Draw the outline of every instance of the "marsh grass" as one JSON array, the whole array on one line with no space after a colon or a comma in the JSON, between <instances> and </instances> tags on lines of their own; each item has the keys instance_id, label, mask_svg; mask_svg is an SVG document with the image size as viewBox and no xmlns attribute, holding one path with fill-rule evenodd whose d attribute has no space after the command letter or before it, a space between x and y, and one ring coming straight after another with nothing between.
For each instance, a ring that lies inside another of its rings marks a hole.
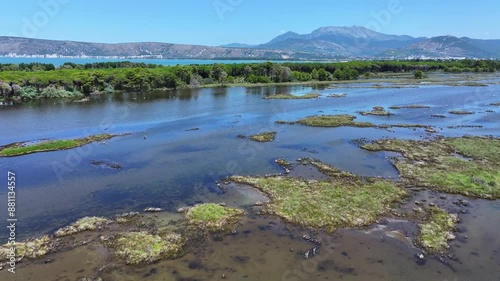
<instances>
[{"instance_id":1,"label":"marsh grass","mask_svg":"<svg viewBox=\"0 0 500 281\"><path fill-rule=\"evenodd\" d=\"M32 239L22 242L15 242L15 248L16 260L29 259L37 259L43 257L51 251L53 247L52 242L48 236L43 236L36 239ZM9 254L11 250L12 246L8 244L4 244L6 245L0 246L0 262L9 260Z\"/></svg>"},{"instance_id":2,"label":"marsh grass","mask_svg":"<svg viewBox=\"0 0 500 281\"><path fill-rule=\"evenodd\" d=\"M389 112L384 109L385 108L380 106L376 106L370 111L364 111L358 112L362 115L367 116L365 115L383 116L387 116L394 115L394 114Z\"/></svg>"},{"instance_id":3,"label":"marsh grass","mask_svg":"<svg viewBox=\"0 0 500 281\"><path fill-rule=\"evenodd\" d=\"M432 126L421 124L385 124L377 125L370 122L358 122L354 120L358 117L352 115L345 114L341 115L318 115L310 116L300 119L296 121L289 121L279 120L274 123L281 124L297 124L314 127L355 127L366 128L370 127L374 128L387 129L395 127L404 128L423 128L425 129L432 128ZM377 113L371 114L372 112L363 114L363 112L360 113L363 115L382 115L387 116L392 114L384 111L377 111ZM376 106L376 110L380 110L380 108Z\"/></svg>"},{"instance_id":4,"label":"marsh grass","mask_svg":"<svg viewBox=\"0 0 500 281\"><path fill-rule=\"evenodd\" d=\"M444 192L461 194L467 196L490 199L500 198L500 179L499 138L464 137L462 138L439 139L432 141L390 140L384 140L362 145L362 148L372 151L392 151L402 153L403 157L396 160L394 164L400 173L401 177L416 185L432 188ZM472 158L471 160L456 157L455 153Z\"/></svg>"},{"instance_id":5,"label":"marsh grass","mask_svg":"<svg viewBox=\"0 0 500 281\"><path fill-rule=\"evenodd\" d=\"M94 142L110 139L117 135L104 134L100 134L78 139L60 140L55 140L45 141L38 143L30 145L20 144L12 146L2 148L0 151L0 156L5 157L9 157L18 156L40 152L43 152L69 149L85 145Z\"/></svg>"},{"instance_id":6,"label":"marsh grass","mask_svg":"<svg viewBox=\"0 0 500 281\"><path fill-rule=\"evenodd\" d=\"M116 257L125 260L126 263L130 265L148 264L163 259L174 259L180 257L183 253L183 243L181 235L171 233L162 235L154 235L144 231L132 232L119 235L112 244L112 248L114 248Z\"/></svg>"},{"instance_id":7,"label":"marsh grass","mask_svg":"<svg viewBox=\"0 0 500 281\"><path fill-rule=\"evenodd\" d=\"M310 94L301 95L283 94L278 94L264 97L264 99L269 99L267 100L274 99L313 99L317 98L321 96L319 93L308 93Z\"/></svg>"},{"instance_id":8,"label":"marsh grass","mask_svg":"<svg viewBox=\"0 0 500 281\"><path fill-rule=\"evenodd\" d=\"M449 248L448 241L454 238L453 232L455 228L455 224L459 221L456 215L449 214L445 211L436 207L432 207L427 210L427 216L424 222L419 225L418 243L428 251L431 252L442 252Z\"/></svg>"},{"instance_id":9,"label":"marsh grass","mask_svg":"<svg viewBox=\"0 0 500 281\"><path fill-rule=\"evenodd\" d=\"M215 232L228 230L230 226L236 223L243 214L243 211L239 209L222 206L218 204L210 203L203 204L197 205L189 209L186 215L187 221L191 224L207 230L211 232Z\"/></svg>"},{"instance_id":10,"label":"marsh grass","mask_svg":"<svg viewBox=\"0 0 500 281\"><path fill-rule=\"evenodd\" d=\"M340 127L344 126L359 127L374 127L374 124L367 122L355 122L356 116L349 115L345 114L346 115L331 115L313 116L309 116L305 118L299 120L294 123L308 126L319 127Z\"/></svg>"},{"instance_id":11,"label":"marsh grass","mask_svg":"<svg viewBox=\"0 0 500 281\"><path fill-rule=\"evenodd\" d=\"M425 105L413 104L412 105L396 106L392 106L388 108L390 109L421 109L430 108L432 107Z\"/></svg>"},{"instance_id":12,"label":"marsh grass","mask_svg":"<svg viewBox=\"0 0 500 281\"><path fill-rule=\"evenodd\" d=\"M303 163L305 161L315 167L322 173L331 177L340 178L349 178L359 180L360 178L353 174L348 172L343 171L330 165L324 163L317 160L303 159Z\"/></svg>"},{"instance_id":13,"label":"marsh grass","mask_svg":"<svg viewBox=\"0 0 500 281\"><path fill-rule=\"evenodd\" d=\"M85 217L78 220L74 223L70 225L60 229L55 232L55 237L61 237L71 235L85 231L92 231L98 228L104 227L112 222L106 218L98 217Z\"/></svg>"},{"instance_id":14,"label":"marsh grass","mask_svg":"<svg viewBox=\"0 0 500 281\"><path fill-rule=\"evenodd\" d=\"M449 145L459 153L467 157L478 159L482 159L487 160L493 163L500 165L500 139L491 138L471 137L463 137L461 138L455 138L447 139L446 142Z\"/></svg>"},{"instance_id":15,"label":"marsh grass","mask_svg":"<svg viewBox=\"0 0 500 281\"><path fill-rule=\"evenodd\" d=\"M250 177L234 176L230 178L234 182L253 186L268 195L272 201L265 206L266 212L280 217L289 222L306 227L320 228L332 232L337 228L363 226L373 223L377 217L389 211L392 204L400 200L406 195L405 191L391 181L379 179L362 179L357 176L346 176L339 178L333 178L329 181L323 181L305 180L287 177Z\"/></svg>"},{"instance_id":16,"label":"marsh grass","mask_svg":"<svg viewBox=\"0 0 500 281\"><path fill-rule=\"evenodd\" d=\"M275 138L277 133L275 132L264 132L254 135L250 136L250 139L254 141L261 142L272 142Z\"/></svg>"}]
</instances>

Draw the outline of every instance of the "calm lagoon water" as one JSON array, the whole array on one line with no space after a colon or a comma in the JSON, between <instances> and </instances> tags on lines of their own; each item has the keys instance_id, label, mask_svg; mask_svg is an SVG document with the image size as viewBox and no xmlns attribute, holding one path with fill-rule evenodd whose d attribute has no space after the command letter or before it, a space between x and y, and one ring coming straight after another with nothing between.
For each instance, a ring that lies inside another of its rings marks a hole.
<instances>
[{"instance_id":1,"label":"calm lagoon water","mask_svg":"<svg viewBox=\"0 0 500 281\"><path fill-rule=\"evenodd\" d=\"M221 201L224 195L214 182L229 174L257 175L282 172L273 160L282 157L290 161L303 157L315 158L345 170L366 176L398 177L397 172L383 153L371 153L360 149L351 141L359 138L376 139L388 137L421 139L433 137L420 129L396 129L392 131L369 128L313 128L294 125L277 125L276 120L293 120L310 115L323 114L355 114L359 121L368 121L378 124L423 124L435 126L443 136L482 135L500 136L500 111L489 104L500 101L500 85L486 87L457 87L435 86L401 89L346 88L317 90L307 86L219 88L119 94L94 97L89 102L39 101L11 107L0 107L0 145L21 141L83 137L98 133L131 133L125 136L71 150L35 154L12 158L0 158L0 171L12 170L17 173L19 237L25 237L49 233L86 215L108 216L155 206L174 212L178 207L202 201ZM414 247L394 241L380 244L380 233L355 230L344 230L336 234L341 249L330 256L338 265L324 263L325 271L307 275L306 279L289 280L323 280L327 277L342 276L348 280L402 280L419 280L422 275L434 280L470 280L470 276L484 276L476 280L498 280L491 275L500 264L498 232L500 227L487 221L500 215L499 203L477 200L478 211L465 216L464 220L472 230L468 244L453 243L452 247L463 263L454 265L452 269L434 260L422 267L414 263ZM251 257L252 265L240 265L239 280L264 280L266 275L279 276L288 268L300 265L304 260L289 253L289 247L301 242L272 231L261 235L235 238L234 243L214 244L199 257L206 257L207 267L221 268L224 258L217 265L216 256L227 257L236 251ZM406 109L394 110L395 115L388 117L365 117L356 113L377 106L407 105L428 104L430 109ZM310 100L263 100L264 96L280 93L305 94L318 90L322 97ZM275 142L263 144L237 138L237 134L254 134L265 131L278 131ZM125 269L118 276L109 276L109 280L129 280L127 274L141 276L146 269ZM104 160L121 164L123 169L117 170L91 165L90 160ZM186 261L158 265L166 274L151 280L165 280L173 267ZM453 109L463 109L477 112L472 115L452 115L447 112ZM257 232L261 218L251 218L248 227ZM460 125L482 125L482 128L451 129L447 127ZM348 93L346 98L327 98L328 93ZM197 280L220 279L219 270L214 274ZM430 114L444 114L447 118L432 118ZM1 229L0 236L3 241L8 233ZM1 211L0 221L5 221L7 215ZM200 278L195 271L185 275ZM482 266L466 266L469 261ZM249 194L241 193L240 202ZM479 252L479 256L470 256L472 252ZM357 267L354 275L349 268ZM254 243L251 250L247 241ZM274 243L278 249L270 250ZM3 199L6 191L0 191ZM273 273L273 267L281 270Z\"/></svg>"}]
</instances>

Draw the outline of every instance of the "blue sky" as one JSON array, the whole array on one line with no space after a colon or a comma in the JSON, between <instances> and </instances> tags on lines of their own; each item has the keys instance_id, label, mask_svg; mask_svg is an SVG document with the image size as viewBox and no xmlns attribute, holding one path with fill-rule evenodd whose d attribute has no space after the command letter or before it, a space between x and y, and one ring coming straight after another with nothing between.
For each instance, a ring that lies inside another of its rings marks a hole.
<instances>
[{"instance_id":1,"label":"blue sky","mask_svg":"<svg viewBox=\"0 0 500 281\"><path fill-rule=\"evenodd\" d=\"M306 33L323 26L366 26L384 33L420 36L452 35L486 39L493 38L500 38L499 21L500 0L358 0L354 1L322 0L313 1L281 0L123 0L17 0L15 1L3 1L0 5L2 12L0 35L24 36L28 37L98 42L128 42L147 41L213 45L236 42L254 44L263 43L286 31Z\"/></svg>"}]
</instances>

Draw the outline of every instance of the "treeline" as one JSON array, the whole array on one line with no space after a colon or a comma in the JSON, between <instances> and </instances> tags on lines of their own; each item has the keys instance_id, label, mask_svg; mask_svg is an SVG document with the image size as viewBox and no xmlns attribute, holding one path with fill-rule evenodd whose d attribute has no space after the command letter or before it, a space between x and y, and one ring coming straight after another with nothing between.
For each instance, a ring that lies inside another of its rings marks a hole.
<instances>
[{"instance_id":1,"label":"treeline","mask_svg":"<svg viewBox=\"0 0 500 281\"><path fill-rule=\"evenodd\" d=\"M373 74L389 72L395 73L439 71L462 72L492 72L500 70L500 62L488 60L466 60L422 61L360 61L328 63L324 62L284 63L223 64L203 65L188 65L166 66L151 64L127 62L107 62L87 64L66 63L57 68L50 64L33 63L16 65L6 64L0 65L0 90L2 95L18 95L25 99L30 99L44 97L66 97L73 93L77 96L119 90L147 91L152 89L167 88L172 89L184 87L199 87L205 85L222 85L240 83L272 83L345 80L357 79L361 76L369 77Z\"/></svg>"}]
</instances>

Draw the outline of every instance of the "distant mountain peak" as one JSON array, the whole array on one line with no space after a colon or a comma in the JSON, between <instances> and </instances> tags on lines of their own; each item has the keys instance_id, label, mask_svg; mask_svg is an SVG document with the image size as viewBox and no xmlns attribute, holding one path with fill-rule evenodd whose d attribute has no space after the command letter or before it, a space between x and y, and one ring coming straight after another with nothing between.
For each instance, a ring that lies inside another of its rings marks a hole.
<instances>
[{"instance_id":1,"label":"distant mountain peak","mask_svg":"<svg viewBox=\"0 0 500 281\"><path fill-rule=\"evenodd\" d=\"M216 47L191 45L147 42L109 44L68 41L46 40L15 37L0 36L0 56L33 56L62 57L66 56L89 57L151 58L190 59L239 58L258 59L346 59L372 58L395 59L406 59L418 57L442 58L457 57L480 58L500 58L500 40L482 40L450 35L437 36L432 38L385 34L360 26L329 26L321 27L307 34L301 34L291 31L281 34L267 43L259 45L252 45L233 43Z\"/></svg>"},{"instance_id":2,"label":"distant mountain peak","mask_svg":"<svg viewBox=\"0 0 500 281\"><path fill-rule=\"evenodd\" d=\"M353 25L355 26L329 26L321 27L308 34L299 34L295 32L288 32L278 36L265 44L259 45L260 48L277 49L283 49L308 52L313 52L346 56L352 55L359 56L368 56L378 54L392 48L398 48L410 45L421 39L414 38L410 36L388 35L374 31L365 27Z\"/></svg>"},{"instance_id":3,"label":"distant mountain peak","mask_svg":"<svg viewBox=\"0 0 500 281\"><path fill-rule=\"evenodd\" d=\"M493 54L475 45L475 40L471 39L458 38L458 37L450 35L443 35L430 38L416 43L399 50L400 56L414 56L437 57L453 57L460 58L464 57L475 58L489 58L493 57Z\"/></svg>"}]
</instances>

